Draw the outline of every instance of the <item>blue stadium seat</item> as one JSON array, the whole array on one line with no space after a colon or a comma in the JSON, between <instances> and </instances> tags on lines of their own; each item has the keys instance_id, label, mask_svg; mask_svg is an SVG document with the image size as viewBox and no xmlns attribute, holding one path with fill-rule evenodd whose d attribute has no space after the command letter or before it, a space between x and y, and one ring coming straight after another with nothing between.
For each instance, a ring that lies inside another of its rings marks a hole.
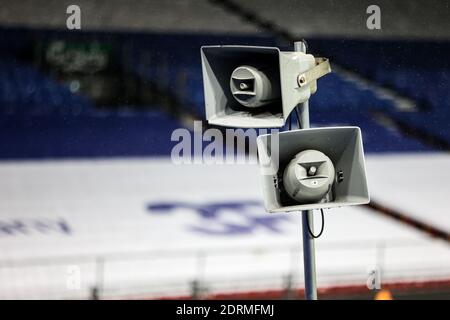
<instances>
[{"instance_id":1,"label":"blue stadium seat","mask_svg":"<svg viewBox=\"0 0 450 320\"><path fill-rule=\"evenodd\" d=\"M0 117L0 159L79 158L136 156L169 156L172 148L171 137L172 131L180 127L177 122L161 112L151 112L139 116L125 117L117 114L113 114L97 117L86 115L63 117L52 115L33 116L15 115Z\"/></svg>"},{"instance_id":2,"label":"blue stadium seat","mask_svg":"<svg viewBox=\"0 0 450 320\"><path fill-rule=\"evenodd\" d=\"M6 46L0 58L0 138L5 144L10 136L11 141L1 154L0 158L114 156L137 155L168 155L170 147L170 132L180 124L161 113L141 113L123 109L119 112L94 109L88 99L72 94L69 89L20 61L17 57L31 46L33 37L26 31L16 32L0 29L0 37L7 41L9 36L25 40L14 42L10 50ZM448 109L450 94L447 89L450 78L448 61L442 66L436 61L423 61L427 56L425 50L415 51L416 58L408 52L412 49L402 43L388 41L380 42L356 40L325 40L309 40L311 52L321 51L333 61L366 75L380 83L396 88L400 92L430 106L428 113L401 113L394 109L392 101L381 98L373 91L339 73L332 73L318 81L318 91L310 100L311 116L313 125L357 125L362 128L366 150L372 152L424 151L431 149L422 144L376 122L371 115L372 110L382 110L419 128L448 139ZM114 46L118 62L124 69L174 95L183 106L200 118L204 118L204 102L200 52L200 46L214 44L277 45L275 38L254 36L137 34L119 33L109 34L98 32L70 34L54 31L40 31L39 38L48 40L59 38L76 37L77 39L106 41ZM450 47L444 45L436 56L443 60Z\"/></svg>"},{"instance_id":3,"label":"blue stadium seat","mask_svg":"<svg viewBox=\"0 0 450 320\"><path fill-rule=\"evenodd\" d=\"M416 41L386 40L382 41L321 39L309 41L310 46L320 51L337 63L362 74L383 85L393 88L398 92L415 100L426 112L420 111L416 113L403 112L392 109L383 109L391 114L391 116L428 133L450 142L448 126L450 115L450 64L448 57L450 53L450 42L428 41Z\"/></svg>"},{"instance_id":4,"label":"blue stadium seat","mask_svg":"<svg viewBox=\"0 0 450 320\"><path fill-rule=\"evenodd\" d=\"M82 112L87 112L93 107L88 98L72 94L68 88L51 79L30 66L21 63L13 57L4 55L0 56L0 114L72 114L76 115Z\"/></svg>"},{"instance_id":5,"label":"blue stadium seat","mask_svg":"<svg viewBox=\"0 0 450 320\"><path fill-rule=\"evenodd\" d=\"M432 148L414 139L406 137L396 130L388 128L376 122L370 115L363 111L359 112L350 112L343 110L337 110L334 112L323 112L317 111L311 112L311 126L319 127L324 126L343 126L348 125L360 127L362 131L363 141L365 152L370 153L415 152L424 151L432 151Z\"/></svg>"}]
</instances>

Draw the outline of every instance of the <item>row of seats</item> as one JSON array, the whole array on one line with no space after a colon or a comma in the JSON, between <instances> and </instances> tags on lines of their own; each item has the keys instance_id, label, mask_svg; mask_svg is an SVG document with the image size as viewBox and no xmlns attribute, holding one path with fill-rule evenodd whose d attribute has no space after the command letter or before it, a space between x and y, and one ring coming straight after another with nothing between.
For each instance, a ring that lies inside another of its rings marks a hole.
<instances>
[{"instance_id":1,"label":"row of seats","mask_svg":"<svg viewBox=\"0 0 450 320\"><path fill-rule=\"evenodd\" d=\"M387 110L392 109L392 105L389 100L381 99L376 96L375 92L365 87L359 86L354 82L350 81L340 74L335 72L331 73L318 80L318 91L312 96L311 101L312 108L319 111L340 112L368 112L372 110Z\"/></svg>"},{"instance_id":2,"label":"row of seats","mask_svg":"<svg viewBox=\"0 0 450 320\"><path fill-rule=\"evenodd\" d=\"M362 132L364 148L365 152L370 153L387 153L412 152L432 151L433 148L417 140L405 136L400 132L393 128L387 128L374 120L372 116L366 112L362 111L349 112L336 110L335 112L314 111L310 113L311 122L311 126L315 127L326 126L359 126Z\"/></svg>"},{"instance_id":3,"label":"row of seats","mask_svg":"<svg viewBox=\"0 0 450 320\"><path fill-rule=\"evenodd\" d=\"M91 115L84 115L64 117L56 115L44 115L38 116L20 115L0 116L0 159L27 159L31 158L40 159L63 158L119 157L130 156L165 156L170 155L172 147L171 136L172 132L179 127L179 123L162 112L148 112L144 115L127 117L119 114L112 114L101 117L95 117Z\"/></svg>"},{"instance_id":4,"label":"row of seats","mask_svg":"<svg viewBox=\"0 0 450 320\"><path fill-rule=\"evenodd\" d=\"M384 127L373 120L367 112L374 110L392 110L393 106L391 101L378 98L372 90L359 86L337 73L332 73L319 80L319 86L318 93L311 98L311 113L316 120L315 124L323 126L333 124L361 126L364 131L366 150L372 152L422 151L431 149L416 140L406 138L399 133ZM138 46L133 47L132 54L128 52L123 53L124 65L131 67L136 74L159 84L165 89L176 95L181 102L187 102L186 107L193 107L195 112L204 117L204 100L199 48L206 42L189 40L190 45L181 52L179 50L179 42L173 45L161 45L155 46L151 41ZM228 43L219 40L214 43L205 43L207 44Z\"/></svg>"},{"instance_id":5,"label":"row of seats","mask_svg":"<svg viewBox=\"0 0 450 320\"><path fill-rule=\"evenodd\" d=\"M3 119L2 136L6 143L9 136L18 140L3 151L2 158L33 156L110 156L169 154L171 130L179 126L177 122L162 114L131 112L102 112L92 106L88 99L72 93L69 89L15 58L4 54L0 61L0 114L6 115ZM217 44L276 45L274 38L257 37L144 34L82 34L84 40L103 40L114 45L117 61L124 69L148 81L176 97L181 106L200 118L204 118L204 104L200 54L201 45ZM425 151L430 149L419 142L408 138L376 122L370 114L371 110L383 110L397 115L392 101L381 99L371 90L355 83L339 73L332 73L319 80L319 90L310 100L312 122L316 125L357 125L363 128L367 152ZM41 40L65 35L43 32ZM45 143L39 143L40 139L47 141L49 149L45 151ZM149 148L148 134L155 139ZM50 153L53 144L55 151Z\"/></svg>"},{"instance_id":6,"label":"row of seats","mask_svg":"<svg viewBox=\"0 0 450 320\"><path fill-rule=\"evenodd\" d=\"M0 58L0 114L52 114L56 113L63 114L72 114L76 115L88 110L92 107L90 101L86 98L79 95L75 95L66 87L46 76L32 67L21 62L16 58L4 54Z\"/></svg>"},{"instance_id":7,"label":"row of seats","mask_svg":"<svg viewBox=\"0 0 450 320\"><path fill-rule=\"evenodd\" d=\"M209 45L232 44L249 45L276 46L276 41L273 37L251 36L217 36L191 35L163 37L156 35L150 35L146 40L133 37L126 40L120 48L119 61L125 69L151 82L162 90L172 94L192 112L200 117L204 117L204 102L200 50L201 46Z\"/></svg>"},{"instance_id":8,"label":"row of seats","mask_svg":"<svg viewBox=\"0 0 450 320\"><path fill-rule=\"evenodd\" d=\"M95 108L91 100L80 95L72 93L69 88L46 75L22 59L33 47L33 41L37 40L43 43L48 40L72 38L74 33L69 34L56 31L0 30L0 37L3 45L11 40L11 47L1 45L3 50L0 59L0 146L0 159L61 158L121 157L126 156L168 156L172 150L171 133L181 126L177 121L161 111L149 111L137 112L126 106L109 111L105 108ZM128 37L121 35L101 34L81 34L76 39L91 41L95 39L114 43L117 47ZM153 110L159 110L158 106L154 106Z\"/></svg>"},{"instance_id":9,"label":"row of seats","mask_svg":"<svg viewBox=\"0 0 450 320\"><path fill-rule=\"evenodd\" d=\"M450 42L401 41L333 40L331 39L311 40L310 45L319 51L328 56L334 61L370 78L380 84L394 89L398 92L414 100L417 104L418 112L404 112L394 109L384 109L395 119L450 143L450 131L448 130L450 121L450 71L450 62L448 58L450 54Z\"/></svg>"}]
</instances>

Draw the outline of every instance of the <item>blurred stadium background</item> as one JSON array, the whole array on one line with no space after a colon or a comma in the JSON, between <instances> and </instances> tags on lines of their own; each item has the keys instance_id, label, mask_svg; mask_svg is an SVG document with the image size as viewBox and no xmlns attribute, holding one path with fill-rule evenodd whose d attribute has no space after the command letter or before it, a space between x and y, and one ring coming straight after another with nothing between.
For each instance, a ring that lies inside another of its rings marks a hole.
<instances>
[{"instance_id":1,"label":"blurred stadium background","mask_svg":"<svg viewBox=\"0 0 450 320\"><path fill-rule=\"evenodd\" d=\"M173 165L170 159L172 130L182 127L192 130L192 121L205 119L199 46L211 44L236 44L292 47L292 41L305 38L311 54L330 57L334 72L320 80L318 92L309 100L312 126L356 125L362 128L372 203L368 206L336 209L325 213L325 233L316 242L319 298L372 299L376 293L366 287L371 269L380 271L381 287L390 290L394 298L450 299L450 155L450 36L449 3L445 1L376 1L382 12L382 30L367 30L366 25L368 1L312 1L266 0L226 1L188 0L80 1L82 30L66 30L68 1L2 1L0 14L0 299L17 299L302 298L303 282L300 218L297 214L266 214L262 208L258 172L256 165Z\"/></svg>"}]
</instances>

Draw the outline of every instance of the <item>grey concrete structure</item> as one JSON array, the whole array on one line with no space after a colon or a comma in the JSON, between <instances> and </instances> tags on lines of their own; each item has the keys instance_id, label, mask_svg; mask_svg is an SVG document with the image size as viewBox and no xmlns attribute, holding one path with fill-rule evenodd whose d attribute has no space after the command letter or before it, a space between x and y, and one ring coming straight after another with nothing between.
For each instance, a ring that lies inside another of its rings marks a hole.
<instances>
[{"instance_id":1,"label":"grey concrete structure","mask_svg":"<svg viewBox=\"0 0 450 320\"><path fill-rule=\"evenodd\" d=\"M266 19L303 37L326 36L370 37L450 39L449 2L440 0L418 0L414 1L404 0L391 1L383 0L372 1L366 0L359 1L345 0L252 0L240 1L232 0L237 4L256 13ZM206 0L173 0L169 1L159 0L78 0L74 1L62 0L1 0L0 24L4 25L65 28L67 6L71 4L80 5L82 14L82 29L91 30L105 29L110 30L136 30L182 32L258 33L262 31L218 5ZM381 10L381 30L369 30L366 26L367 15L366 10L370 4L377 4Z\"/></svg>"}]
</instances>

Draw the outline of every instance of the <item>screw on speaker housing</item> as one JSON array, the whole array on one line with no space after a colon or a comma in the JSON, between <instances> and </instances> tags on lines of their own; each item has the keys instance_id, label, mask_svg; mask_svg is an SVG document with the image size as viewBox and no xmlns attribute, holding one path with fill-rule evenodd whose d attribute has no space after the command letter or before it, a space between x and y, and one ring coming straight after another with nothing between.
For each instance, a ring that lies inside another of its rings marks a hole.
<instances>
[{"instance_id":1,"label":"screw on speaker housing","mask_svg":"<svg viewBox=\"0 0 450 320\"><path fill-rule=\"evenodd\" d=\"M340 183L344 181L344 174L342 170L340 170L337 174L337 182Z\"/></svg>"}]
</instances>

